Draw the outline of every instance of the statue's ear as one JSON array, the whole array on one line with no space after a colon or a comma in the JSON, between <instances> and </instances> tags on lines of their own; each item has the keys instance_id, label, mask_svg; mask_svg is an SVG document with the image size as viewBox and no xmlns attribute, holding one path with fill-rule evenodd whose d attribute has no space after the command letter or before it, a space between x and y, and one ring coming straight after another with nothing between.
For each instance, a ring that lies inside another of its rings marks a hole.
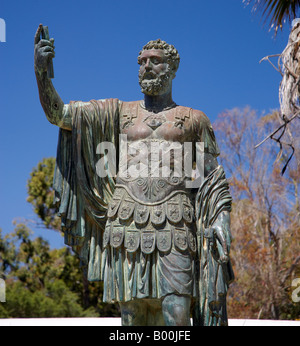
<instances>
[{"instance_id":1,"label":"statue's ear","mask_svg":"<svg viewBox=\"0 0 300 346\"><path fill-rule=\"evenodd\" d=\"M177 69L176 66L175 66L172 64L170 64L169 67L169 74L170 74L172 79L173 79L175 78Z\"/></svg>"},{"instance_id":2,"label":"statue's ear","mask_svg":"<svg viewBox=\"0 0 300 346\"><path fill-rule=\"evenodd\" d=\"M173 63L173 65L172 63L170 67L172 72L173 78L173 80L176 76L176 73L179 67L179 65Z\"/></svg>"}]
</instances>

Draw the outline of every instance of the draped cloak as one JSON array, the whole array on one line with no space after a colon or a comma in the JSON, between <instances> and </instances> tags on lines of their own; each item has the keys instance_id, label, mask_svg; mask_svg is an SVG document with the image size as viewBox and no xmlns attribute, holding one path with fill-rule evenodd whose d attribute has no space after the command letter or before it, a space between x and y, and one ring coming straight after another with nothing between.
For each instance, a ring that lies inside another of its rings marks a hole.
<instances>
[{"instance_id":1,"label":"draped cloak","mask_svg":"<svg viewBox=\"0 0 300 346\"><path fill-rule=\"evenodd\" d=\"M107 99L105 100L93 100L88 103L78 102L70 102L68 111L72 121L72 131L60 129L54 178L55 202L58 208L58 214L61 218L61 222L65 237L65 243L73 248L74 252L78 255L85 270L88 280L92 281L101 279L101 266L102 234L105 228L107 207L115 189L115 177L110 172L116 169L116 162L106 162L107 177L100 177L97 173L97 163L101 158L99 154L101 143L110 142L118 149L119 123L119 113L120 101L116 99Z\"/></svg>"},{"instance_id":2,"label":"draped cloak","mask_svg":"<svg viewBox=\"0 0 300 346\"><path fill-rule=\"evenodd\" d=\"M87 103L81 102L71 102L68 106L69 117L72 121L71 132L60 128L54 179L55 203L57 207L65 237L65 243L71 246L80 259L88 280L93 281L102 280L103 276L102 237L107 220L107 210L115 189L115 171L118 166L118 157L111 162L105 161L105 168L108 173L105 177L100 177L97 172L97 163L100 159L101 145L105 142L112 143L118 156L119 142L119 114L122 103L116 99L105 100L93 100ZM211 237L210 241L206 241L205 232L213 223L221 212L225 210L230 211L231 199L223 170L220 166L204 180L198 191L195 204L198 245L196 280L198 288L197 299L194 316L194 325L221 325L227 323L226 302L226 296L228 285L233 279L233 274L230 262L226 264L220 264L215 246L217 242ZM218 156L218 149L211 126L203 126L196 124L197 129L202 131L198 138L200 142L204 142L204 150ZM107 160L105 154L102 159Z\"/></svg>"},{"instance_id":3,"label":"draped cloak","mask_svg":"<svg viewBox=\"0 0 300 346\"><path fill-rule=\"evenodd\" d=\"M230 284L234 279L234 275L230 260L226 263L220 262L220 247L223 247L216 238L211 228L220 214L225 211L230 212L232 199L229 192L229 188L222 165L218 167L208 175L198 191L195 202L197 230L198 253L197 266L197 300L194 311L194 325L203 325L216 326L227 325L228 321L226 305L226 297L228 288ZM230 229L227 223L224 230L225 237L230 243L231 239ZM227 243L228 254L230 245Z\"/></svg>"}]
</instances>

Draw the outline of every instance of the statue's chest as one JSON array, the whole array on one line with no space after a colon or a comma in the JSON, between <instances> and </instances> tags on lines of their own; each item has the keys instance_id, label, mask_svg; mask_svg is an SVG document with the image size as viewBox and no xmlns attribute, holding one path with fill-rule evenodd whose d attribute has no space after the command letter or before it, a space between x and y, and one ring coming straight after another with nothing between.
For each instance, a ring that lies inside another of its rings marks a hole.
<instances>
[{"instance_id":1,"label":"statue's chest","mask_svg":"<svg viewBox=\"0 0 300 346\"><path fill-rule=\"evenodd\" d=\"M128 142L146 139L157 139L169 141L174 141L183 143L185 141L191 141L191 129L192 131L190 113L188 108L178 106L158 113L150 112L142 108L138 102L125 104L122 108L120 115L120 133L127 135L127 140Z\"/></svg>"}]
</instances>

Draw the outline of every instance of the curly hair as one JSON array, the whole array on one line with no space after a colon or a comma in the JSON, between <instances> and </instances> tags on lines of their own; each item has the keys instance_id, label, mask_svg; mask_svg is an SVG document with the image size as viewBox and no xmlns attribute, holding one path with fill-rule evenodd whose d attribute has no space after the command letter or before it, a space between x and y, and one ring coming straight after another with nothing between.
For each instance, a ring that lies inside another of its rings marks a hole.
<instances>
[{"instance_id":1,"label":"curly hair","mask_svg":"<svg viewBox=\"0 0 300 346\"><path fill-rule=\"evenodd\" d=\"M179 66L180 58L180 57L176 48L175 47L160 39L156 39L158 40L153 40L148 42L139 53L138 58L138 64L141 64L140 57L143 51L145 50L156 49L160 49L164 50L164 53L167 59L167 61L170 65L173 71L176 72Z\"/></svg>"}]
</instances>

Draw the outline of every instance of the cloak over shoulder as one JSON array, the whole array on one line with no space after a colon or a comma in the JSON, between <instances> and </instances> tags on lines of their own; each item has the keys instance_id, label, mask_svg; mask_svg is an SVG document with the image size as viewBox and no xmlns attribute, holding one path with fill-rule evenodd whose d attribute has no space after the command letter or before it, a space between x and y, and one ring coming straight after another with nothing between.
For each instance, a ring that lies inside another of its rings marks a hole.
<instances>
[{"instance_id":1,"label":"cloak over shoulder","mask_svg":"<svg viewBox=\"0 0 300 346\"><path fill-rule=\"evenodd\" d=\"M97 163L101 157L100 153L102 142L110 142L118 149L119 121L119 110L121 103L116 99L107 99L105 100L93 100L89 102L71 102L68 106L68 111L72 121L72 132L60 129L58 143L56 165L54 179L55 203L58 208L58 214L61 218L66 244L72 247L79 257L83 266L87 269L87 277L89 281L100 280L102 240L101 236L106 224L106 212L115 187L115 177L111 173L118 160L114 162L106 162L107 176L101 178L97 171Z\"/></svg>"}]
</instances>

